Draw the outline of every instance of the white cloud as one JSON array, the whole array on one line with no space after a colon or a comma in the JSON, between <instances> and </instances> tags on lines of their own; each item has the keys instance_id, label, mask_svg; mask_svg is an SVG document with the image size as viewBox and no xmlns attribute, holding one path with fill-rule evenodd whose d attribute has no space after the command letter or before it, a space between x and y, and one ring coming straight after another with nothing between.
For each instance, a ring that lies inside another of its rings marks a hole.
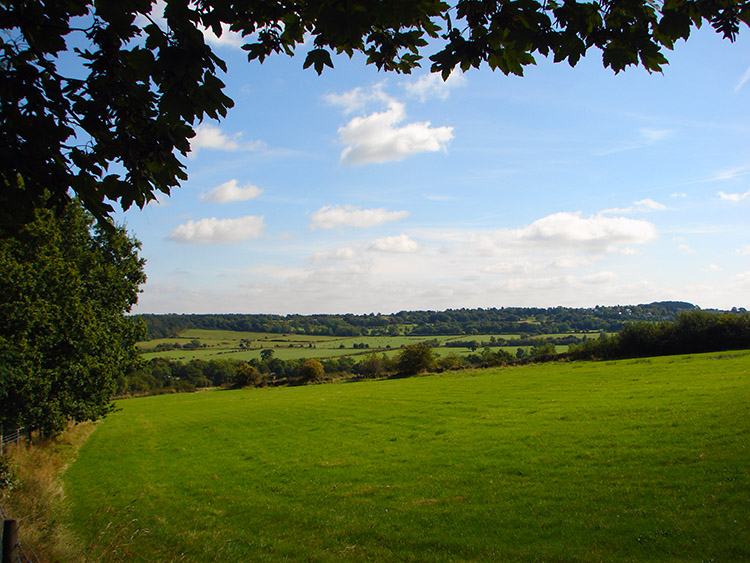
<instances>
[{"instance_id":1,"label":"white cloud","mask_svg":"<svg viewBox=\"0 0 750 563\"><path fill-rule=\"evenodd\" d=\"M702 270L705 272L717 272L721 271L721 267L717 264L713 263L707 266L707 267Z\"/></svg>"},{"instance_id":2,"label":"white cloud","mask_svg":"<svg viewBox=\"0 0 750 563\"><path fill-rule=\"evenodd\" d=\"M722 191L719 191L718 194L722 200L736 202L746 199L750 198L750 191L743 193L726 193Z\"/></svg>"},{"instance_id":3,"label":"white cloud","mask_svg":"<svg viewBox=\"0 0 750 563\"><path fill-rule=\"evenodd\" d=\"M750 80L750 65L748 67L742 76L738 81L733 90L735 94L739 92L742 87Z\"/></svg>"},{"instance_id":4,"label":"white cloud","mask_svg":"<svg viewBox=\"0 0 750 563\"><path fill-rule=\"evenodd\" d=\"M321 263L335 261L340 261L353 259L356 255L354 248L350 247L343 247L330 251L321 251L317 252L310 257L308 261L312 263Z\"/></svg>"},{"instance_id":5,"label":"white cloud","mask_svg":"<svg viewBox=\"0 0 750 563\"><path fill-rule=\"evenodd\" d=\"M592 259L588 257L579 255L564 255L558 257L552 262L552 266L562 269L570 269L582 267L590 265L592 263Z\"/></svg>"},{"instance_id":6,"label":"white cloud","mask_svg":"<svg viewBox=\"0 0 750 563\"><path fill-rule=\"evenodd\" d=\"M558 247L582 247L594 252L614 252L618 247L628 244L644 244L653 240L658 236L655 226L651 222L620 217L604 217L600 215L583 218L579 213L559 212L540 219L527 226L514 232L514 236L520 241L536 243Z\"/></svg>"},{"instance_id":7,"label":"white cloud","mask_svg":"<svg viewBox=\"0 0 750 563\"><path fill-rule=\"evenodd\" d=\"M750 245L745 245L744 247L740 248L735 251L735 254L743 256L750 256Z\"/></svg>"},{"instance_id":8,"label":"white cloud","mask_svg":"<svg viewBox=\"0 0 750 563\"><path fill-rule=\"evenodd\" d=\"M409 95L418 98L423 102L433 98L445 100L449 97L451 89L458 87L465 86L467 81L464 75L459 71L455 71L450 74L447 80L444 81L439 73L430 73L420 76L417 80L406 83L404 87Z\"/></svg>"},{"instance_id":9,"label":"white cloud","mask_svg":"<svg viewBox=\"0 0 750 563\"><path fill-rule=\"evenodd\" d=\"M349 114L362 109L369 103L374 102L389 102L390 99L383 90L383 82L373 85L369 90L358 87L346 92L339 94L328 94L323 97L325 101L331 105L337 106L342 108L345 114Z\"/></svg>"},{"instance_id":10,"label":"white cloud","mask_svg":"<svg viewBox=\"0 0 750 563\"><path fill-rule=\"evenodd\" d=\"M520 274L526 274L540 269L540 265L530 260L524 259L518 259L520 260L498 262L484 267L481 270L486 273L507 275L511 274L515 275Z\"/></svg>"},{"instance_id":11,"label":"white cloud","mask_svg":"<svg viewBox=\"0 0 750 563\"><path fill-rule=\"evenodd\" d=\"M209 193L200 195L200 200L222 203L241 201L246 201L256 197L263 191L259 188L251 184L243 186L238 186L238 180L233 179L214 187Z\"/></svg>"},{"instance_id":12,"label":"white cloud","mask_svg":"<svg viewBox=\"0 0 750 563\"><path fill-rule=\"evenodd\" d=\"M647 212L667 209L667 206L648 198L635 202L632 206L624 208L614 208L606 209L601 212L603 214L627 214L637 212Z\"/></svg>"},{"instance_id":13,"label":"white cloud","mask_svg":"<svg viewBox=\"0 0 750 563\"><path fill-rule=\"evenodd\" d=\"M406 117L404 104L390 100L388 110L363 117L355 117L346 125L338 129L340 140L346 147L341 154L340 163L347 165L359 165L369 163L380 163L402 160L408 156L424 152L433 152L446 149L448 143L454 136L452 127L431 127L430 122L414 122L398 126Z\"/></svg>"},{"instance_id":14,"label":"white cloud","mask_svg":"<svg viewBox=\"0 0 750 563\"><path fill-rule=\"evenodd\" d=\"M370 249L382 252L399 253L413 253L419 250L419 244L405 234L394 236L384 237L374 240L369 246Z\"/></svg>"},{"instance_id":15,"label":"white cloud","mask_svg":"<svg viewBox=\"0 0 750 563\"><path fill-rule=\"evenodd\" d=\"M687 196L687 194L683 192L677 192L670 194L670 197L675 198L686 198Z\"/></svg>"},{"instance_id":16,"label":"white cloud","mask_svg":"<svg viewBox=\"0 0 750 563\"><path fill-rule=\"evenodd\" d=\"M312 214L311 221L311 228L331 229L338 227L353 227L362 228L378 226L393 221L402 219L408 217L408 211L389 211L383 208L367 209L361 209L355 206L349 205L342 206L324 206Z\"/></svg>"},{"instance_id":17,"label":"white cloud","mask_svg":"<svg viewBox=\"0 0 750 563\"><path fill-rule=\"evenodd\" d=\"M195 221L191 220L184 224L179 225L167 238L177 242L194 243L231 243L246 239L260 237L264 226L263 216L246 216L233 219L218 219L214 217Z\"/></svg>"},{"instance_id":18,"label":"white cloud","mask_svg":"<svg viewBox=\"0 0 750 563\"><path fill-rule=\"evenodd\" d=\"M580 278L581 283L588 285L592 285L611 284L617 281L618 278L617 275L612 272L604 271L600 272Z\"/></svg>"},{"instance_id":19,"label":"white cloud","mask_svg":"<svg viewBox=\"0 0 750 563\"><path fill-rule=\"evenodd\" d=\"M210 28L205 28L199 26L204 36L206 42L215 47L222 47L241 48L245 41L240 33L232 31L231 32L229 24L221 23L221 29L222 31L221 36L217 36Z\"/></svg>"},{"instance_id":20,"label":"white cloud","mask_svg":"<svg viewBox=\"0 0 750 563\"><path fill-rule=\"evenodd\" d=\"M191 156L194 157L200 149L205 148L227 151L245 151L258 150L264 148L265 144L261 141L242 142L242 133L233 134L231 137L222 132L220 127L206 123L199 125L196 129L196 134L190 142L191 148Z\"/></svg>"},{"instance_id":21,"label":"white cloud","mask_svg":"<svg viewBox=\"0 0 750 563\"><path fill-rule=\"evenodd\" d=\"M750 271L733 276L730 280L730 283L737 286L750 289Z\"/></svg>"}]
</instances>

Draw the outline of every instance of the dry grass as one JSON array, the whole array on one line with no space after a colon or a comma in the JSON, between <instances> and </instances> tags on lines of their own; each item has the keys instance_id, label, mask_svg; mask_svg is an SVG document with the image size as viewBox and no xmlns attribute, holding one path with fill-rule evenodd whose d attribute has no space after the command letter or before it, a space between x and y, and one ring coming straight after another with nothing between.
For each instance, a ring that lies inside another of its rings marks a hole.
<instances>
[{"instance_id":1,"label":"dry grass","mask_svg":"<svg viewBox=\"0 0 750 563\"><path fill-rule=\"evenodd\" d=\"M19 520L19 538L25 550L33 552L42 563L81 561L87 560L78 543L66 526L66 513L63 490L61 484L61 475L74 459L80 447L94 430L95 424L90 422L72 426L61 435L53 439L35 441L30 445L26 443L11 447L8 453L17 479L17 484L12 490L4 492L0 498L8 516Z\"/></svg>"}]
</instances>

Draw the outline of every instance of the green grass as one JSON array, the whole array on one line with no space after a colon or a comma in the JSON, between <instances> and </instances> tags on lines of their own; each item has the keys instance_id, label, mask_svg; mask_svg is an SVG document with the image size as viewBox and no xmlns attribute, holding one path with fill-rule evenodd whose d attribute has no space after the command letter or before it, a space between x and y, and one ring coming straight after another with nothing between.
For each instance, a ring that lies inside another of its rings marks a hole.
<instances>
[{"instance_id":1,"label":"green grass","mask_svg":"<svg viewBox=\"0 0 750 563\"><path fill-rule=\"evenodd\" d=\"M64 477L72 526L92 551L105 560L185 561L505 561L509 560L582 561L750 560L750 353L727 353L601 363L551 364L384 381L184 394L127 400L98 427Z\"/></svg>"},{"instance_id":2,"label":"green grass","mask_svg":"<svg viewBox=\"0 0 750 563\"><path fill-rule=\"evenodd\" d=\"M344 337L228 331L223 330L189 329L181 332L179 337L158 339L138 343L144 359L149 360L157 357L180 361L222 359L250 360L260 358L261 349L273 348L276 357L285 360L305 358L323 358L358 355L367 350L353 348L354 344L367 344L369 351L390 353L404 346L434 339L440 343L441 347L433 349L436 354L443 356L453 353L463 356L473 353L467 348L446 348L441 346L446 342L458 340L465 341L489 342L491 335L472 335L408 336L366 336ZM192 340L198 340L203 347L195 349L180 349L155 352L151 351L159 344L186 344ZM248 349L238 348L242 339L249 341ZM515 354L518 347L505 345L505 350ZM518 338L520 335L493 335L497 338ZM567 351L568 346L557 346L558 353ZM547 336L559 337L565 334L556 334ZM527 352L532 346L522 346ZM583 334L575 334L582 339Z\"/></svg>"}]
</instances>

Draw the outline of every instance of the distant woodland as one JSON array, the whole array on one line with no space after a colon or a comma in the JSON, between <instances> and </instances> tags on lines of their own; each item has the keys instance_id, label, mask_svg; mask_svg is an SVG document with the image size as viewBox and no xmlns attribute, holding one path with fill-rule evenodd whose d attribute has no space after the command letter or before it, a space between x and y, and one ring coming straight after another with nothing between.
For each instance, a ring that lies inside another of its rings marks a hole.
<instances>
[{"instance_id":1,"label":"distant woodland","mask_svg":"<svg viewBox=\"0 0 750 563\"><path fill-rule=\"evenodd\" d=\"M674 321L680 313L698 310L697 306L686 302L666 301L647 304L585 308L556 307L552 308L531 308L519 307L476 309L450 309L443 311L402 311L395 314L291 315L241 314L149 314L139 315L146 325L150 339L171 337L186 329L209 329L290 334L302 334L327 336L446 335L508 334L535 335L591 331L618 332L631 322L647 322Z\"/></svg>"}]
</instances>

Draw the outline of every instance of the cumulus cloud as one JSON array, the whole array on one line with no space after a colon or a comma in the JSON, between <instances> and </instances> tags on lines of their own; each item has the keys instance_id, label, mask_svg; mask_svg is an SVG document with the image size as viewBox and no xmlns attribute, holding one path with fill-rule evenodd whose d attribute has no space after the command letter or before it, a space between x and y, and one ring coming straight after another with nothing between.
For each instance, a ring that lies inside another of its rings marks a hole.
<instances>
[{"instance_id":1,"label":"cumulus cloud","mask_svg":"<svg viewBox=\"0 0 750 563\"><path fill-rule=\"evenodd\" d=\"M670 197L675 198L686 198L687 196L687 194L683 192L677 192L670 194Z\"/></svg>"},{"instance_id":2,"label":"cumulus cloud","mask_svg":"<svg viewBox=\"0 0 750 563\"><path fill-rule=\"evenodd\" d=\"M726 193L722 191L719 191L718 194L721 200L736 202L742 201L742 200L750 198L750 191L743 193Z\"/></svg>"},{"instance_id":3,"label":"cumulus cloud","mask_svg":"<svg viewBox=\"0 0 750 563\"><path fill-rule=\"evenodd\" d=\"M743 256L750 256L750 245L745 245L744 247L740 248L735 251L735 254Z\"/></svg>"},{"instance_id":4,"label":"cumulus cloud","mask_svg":"<svg viewBox=\"0 0 750 563\"><path fill-rule=\"evenodd\" d=\"M555 246L575 247L580 246L592 251L612 252L622 245L631 244L644 244L653 240L658 236L655 226L651 222L620 217L604 217L600 215L582 218L580 213L559 212L540 219L513 233L518 240Z\"/></svg>"},{"instance_id":5,"label":"cumulus cloud","mask_svg":"<svg viewBox=\"0 0 750 563\"><path fill-rule=\"evenodd\" d=\"M707 266L707 267L702 270L705 272L717 272L721 271L721 267L717 264L713 263Z\"/></svg>"},{"instance_id":6,"label":"cumulus cloud","mask_svg":"<svg viewBox=\"0 0 750 563\"><path fill-rule=\"evenodd\" d=\"M243 186L238 186L238 180L232 179L213 188L210 192L200 195L200 200L222 203L241 201L246 201L256 197L263 191L259 188L251 184Z\"/></svg>"},{"instance_id":7,"label":"cumulus cloud","mask_svg":"<svg viewBox=\"0 0 750 563\"><path fill-rule=\"evenodd\" d=\"M190 142L191 148L191 156L195 156L200 149L206 148L227 151L245 151L258 150L264 148L264 143L260 141L242 142L242 133L238 133L231 136L224 133L220 127L211 124L205 123L200 125L196 129L196 134Z\"/></svg>"},{"instance_id":8,"label":"cumulus cloud","mask_svg":"<svg viewBox=\"0 0 750 563\"><path fill-rule=\"evenodd\" d=\"M214 217L202 219L197 221L190 220L174 229L167 238L177 242L190 243L233 243L241 240L260 237L264 226L264 216L245 216L233 219L218 219Z\"/></svg>"},{"instance_id":9,"label":"cumulus cloud","mask_svg":"<svg viewBox=\"0 0 750 563\"><path fill-rule=\"evenodd\" d=\"M373 86L369 89L358 87L346 92L338 94L327 94L322 98L331 105L337 106L342 108L345 114L347 114L364 109L366 105L372 102L387 102L391 100L383 90L383 83L381 82Z\"/></svg>"},{"instance_id":10,"label":"cumulus cloud","mask_svg":"<svg viewBox=\"0 0 750 563\"><path fill-rule=\"evenodd\" d=\"M419 244L405 234L395 236L378 238L372 242L369 246L370 249L382 252L397 253L413 253L419 250Z\"/></svg>"},{"instance_id":11,"label":"cumulus cloud","mask_svg":"<svg viewBox=\"0 0 750 563\"><path fill-rule=\"evenodd\" d=\"M446 149L447 145L453 138L453 127L431 127L430 122L414 122L399 126L406 116L404 104L391 100L387 111L373 113L364 117L355 117L346 125L338 129L340 140L346 147L341 154L340 162L345 165L360 165L368 163L382 163L392 161L399 161L409 156L424 152L433 152Z\"/></svg>"},{"instance_id":12,"label":"cumulus cloud","mask_svg":"<svg viewBox=\"0 0 750 563\"><path fill-rule=\"evenodd\" d=\"M389 211L383 208L367 209L361 209L355 206L349 205L342 206L324 206L312 214L311 221L311 228L331 229L338 227L351 227L364 228L378 226L393 221L402 219L408 217L408 211Z\"/></svg>"},{"instance_id":13,"label":"cumulus cloud","mask_svg":"<svg viewBox=\"0 0 750 563\"><path fill-rule=\"evenodd\" d=\"M625 208L614 208L606 209L601 212L603 214L628 214L638 212L647 212L667 209L667 206L648 198L634 202L633 205Z\"/></svg>"},{"instance_id":14,"label":"cumulus cloud","mask_svg":"<svg viewBox=\"0 0 750 563\"><path fill-rule=\"evenodd\" d=\"M459 71L455 71L450 74L447 80L444 81L439 73L431 73L420 76L417 80L406 83L405 88L409 95L418 98L423 102L433 98L444 99L448 98L452 89L466 85L467 81L464 75Z\"/></svg>"}]
</instances>

